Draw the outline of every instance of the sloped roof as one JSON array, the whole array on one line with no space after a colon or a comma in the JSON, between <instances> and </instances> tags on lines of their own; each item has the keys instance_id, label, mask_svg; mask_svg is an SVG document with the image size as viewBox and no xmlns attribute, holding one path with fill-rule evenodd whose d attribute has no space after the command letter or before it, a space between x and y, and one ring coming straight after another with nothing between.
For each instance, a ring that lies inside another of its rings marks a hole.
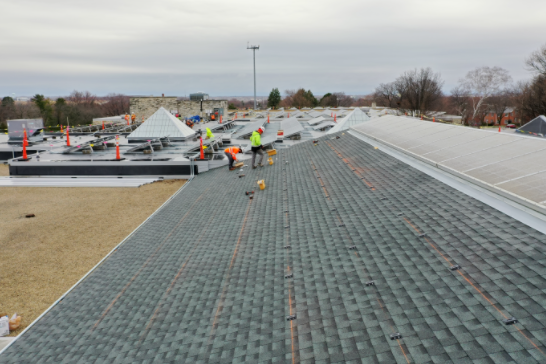
<instances>
[{"instance_id":1,"label":"sloped roof","mask_svg":"<svg viewBox=\"0 0 546 364\"><path fill-rule=\"evenodd\" d=\"M544 235L351 136L339 134L321 138L316 146L308 141L278 152L273 166L246 170L244 179L224 168L200 174L49 312L0 356L1 363L56 362L89 362L262 363L285 362L456 363L545 363L546 325L546 240ZM505 325L503 320L512 316L520 321L514 325ZM255 181L265 179L266 189L260 192ZM255 190L252 201L244 192ZM449 270L458 263L460 270ZM401 339L390 339L397 332Z\"/></svg>"},{"instance_id":2,"label":"sloped roof","mask_svg":"<svg viewBox=\"0 0 546 364\"><path fill-rule=\"evenodd\" d=\"M334 127L329 130L327 134L330 134L349 129L351 127L362 123L371 119L361 110L357 108L352 111L342 118L337 119L337 123Z\"/></svg>"},{"instance_id":3,"label":"sloped roof","mask_svg":"<svg viewBox=\"0 0 546 364\"><path fill-rule=\"evenodd\" d=\"M542 115L541 115L530 121L521 127L517 129L518 132L526 134L531 134L535 135L544 136L546 133L546 116Z\"/></svg>"},{"instance_id":4,"label":"sloped roof","mask_svg":"<svg viewBox=\"0 0 546 364\"><path fill-rule=\"evenodd\" d=\"M165 107L160 107L155 113L150 116L147 120L128 136L128 140L142 140L154 138L168 137L173 140L180 139L185 139L195 134L196 133L164 108Z\"/></svg>"}]
</instances>

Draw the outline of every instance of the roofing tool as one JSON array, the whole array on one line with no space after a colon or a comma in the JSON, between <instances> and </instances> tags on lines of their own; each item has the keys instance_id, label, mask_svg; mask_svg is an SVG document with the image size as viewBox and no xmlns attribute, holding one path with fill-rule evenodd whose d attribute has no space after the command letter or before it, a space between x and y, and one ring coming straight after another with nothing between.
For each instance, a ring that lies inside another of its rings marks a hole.
<instances>
[{"instance_id":1,"label":"roofing tool","mask_svg":"<svg viewBox=\"0 0 546 364\"><path fill-rule=\"evenodd\" d=\"M248 191L244 193L247 195L254 194L254 191Z\"/></svg>"},{"instance_id":2,"label":"roofing tool","mask_svg":"<svg viewBox=\"0 0 546 364\"><path fill-rule=\"evenodd\" d=\"M507 325L512 325L518 323L518 320L516 318L512 317L511 318L503 320L504 324Z\"/></svg>"},{"instance_id":3,"label":"roofing tool","mask_svg":"<svg viewBox=\"0 0 546 364\"><path fill-rule=\"evenodd\" d=\"M252 195L248 198L251 200L252 200L254 196Z\"/></svg>"}]
</instances>

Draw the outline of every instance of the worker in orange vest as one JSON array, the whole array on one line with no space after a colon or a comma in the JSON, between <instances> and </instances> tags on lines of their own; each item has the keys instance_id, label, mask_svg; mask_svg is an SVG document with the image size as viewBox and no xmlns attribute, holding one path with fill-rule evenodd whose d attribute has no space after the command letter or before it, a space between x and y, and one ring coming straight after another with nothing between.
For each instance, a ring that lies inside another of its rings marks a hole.
<instances>
[{"instance_id":1,"label":"worker in orange vest","mask_svg":"<svg viewBox=\"0 0 546 364\"><path fill-rule=\"evenodd\" d=\"M134 124L136 119L136 115L133 113L132 112L131 119L132 123Z\"/></svg>"},{"instance_id":2,"label":"worker in orange vest","mask_svg":"<svg viewBox=\"0 0 546 364\"><path fill-rule=\"evenodd\" d=\"M126 122L128 122L130 118L130 116L126 113L124 118Z\"/></svg>"},{"instance_id":3,"label":"worker in orange vest","mask_svg":"<svg viewBox=\"0 0 546 364\"><path fill-rule=\"evenodd\" d=\"M229 170L231 171L235 169L233 166L235 160L236 162L237 158L237 154L239 153L243 153L242 148L233 146L234 147L229 147L224 150L225 154L227 157L229 161Z\"/></svg>"}]
</instances>

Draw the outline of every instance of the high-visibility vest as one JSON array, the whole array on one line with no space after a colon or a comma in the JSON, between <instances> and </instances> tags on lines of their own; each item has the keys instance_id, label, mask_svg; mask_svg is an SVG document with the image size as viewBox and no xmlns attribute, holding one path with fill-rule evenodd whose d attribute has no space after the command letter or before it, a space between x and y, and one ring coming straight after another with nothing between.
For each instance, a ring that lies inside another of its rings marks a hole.
<instances>
[{"instance_id":1,"label":"high-visibility vest","mask_svg":"<svg viewBox=\"0 0 546 364\"><path fill-rule=\"evenodd\" d=\"M229 147L224 150L225 152L230 154L234 160L237 160L236 155L241 150L237 147Z\"/></svg>"},{"instance_id":2,"label":"high-visibility vest","mask_svg":"<svg viewBox=\"0 0 546 364\"><path fill-rule=\"evenodd\" d=\"M260 133L259 133L256 131L254 131L250 139L251 140L251 144L254 148L255 147L261 146L261 138Z\"/></svg>"},{"instance_id":3,"label":"high-visibility vest","mask_svg":"<svg viewBox=\"0 0 546 364\"><path fill-rule=\"evenodd\" d=\"M213 138L214 136L211 131L210 128L206 128L206 136L209 138Z\"/></svg>"}]
</instances>

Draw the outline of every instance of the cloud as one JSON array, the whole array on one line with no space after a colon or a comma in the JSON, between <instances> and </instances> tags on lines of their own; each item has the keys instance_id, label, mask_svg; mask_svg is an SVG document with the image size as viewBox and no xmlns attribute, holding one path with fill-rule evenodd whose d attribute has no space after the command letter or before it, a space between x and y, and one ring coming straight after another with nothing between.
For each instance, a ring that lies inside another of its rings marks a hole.
<instances>
[{"instance_id":1,"label":"cloud","mask_svg":"<svg viewBox=\"0 0 546 364\"><path fill-rule=\"evenodd\" d=\"M522 65L525 57L545 42L546 24L540 15L546 13L546 2L535 0L520 1L510 0L385 0L291 1L259 2L247 0L218 1L202 0L197 2L168 0L148 1L139 0L49 1L19 0L15 2L3 1L0 46L0 94L32 95L39 92L48 95L66 95L75 89L86 90L102 95L111 92L182 95L202 89L213 95L249 95L253 93L252 52L246 49L247 42L261 45L256 53L257 83L258 94L265 95L275 86L282 90L300 87L310 88L317 94L335 91L357 94L370 93L378 83L391 81L405 70L429 66L443 75L447 91L472 68L486 65L507 68L515 80L531 77Z\"/></svg>"}]
</instances>

